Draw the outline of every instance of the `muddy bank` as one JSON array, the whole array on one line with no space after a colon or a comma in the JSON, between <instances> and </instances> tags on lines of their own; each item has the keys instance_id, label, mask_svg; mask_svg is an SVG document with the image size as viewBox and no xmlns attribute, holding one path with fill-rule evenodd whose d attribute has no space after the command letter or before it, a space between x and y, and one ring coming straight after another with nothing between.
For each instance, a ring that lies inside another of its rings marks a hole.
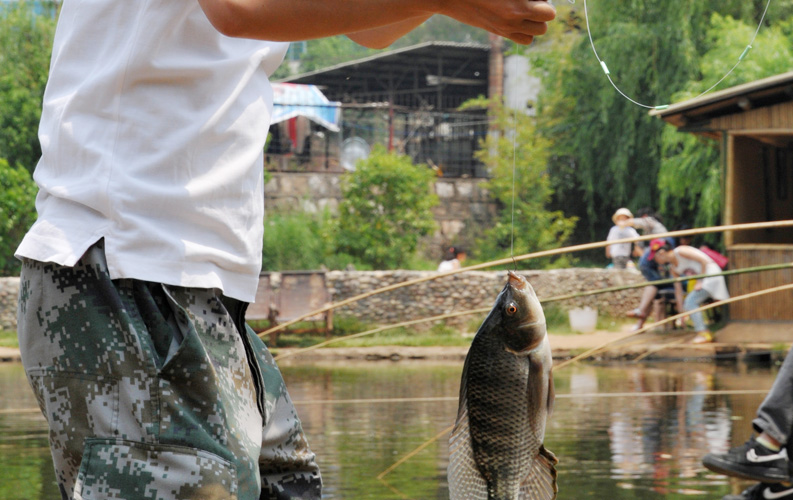
<instances>
[{"instance_id":1,"label":"muddy bank","mask_svg":"<svg viewBox=\"0 0 793 500\"><path fill-rule=\"evenodd\" d=\"M652 331L633 336L629 326L618 332L599 331L588 334L570 335L550 335L553 357L559 363L591 349L604 348L587 359L599 361L684 360L688 359L707 360L736 360L764 359L773 362L783 359L793 340L793 324L731 324L715 334L715 343L700 345L690 344L696 333L685 330ZM330 347L304 352L289 348L273 349L274 354L285 356L278 360L279 364L295 364L319 362L366 361L404 362L417 361L463 361L468 350L468 346L439 347L375 346L371 347L337 348Z\"/></svg>"}]
</instances>

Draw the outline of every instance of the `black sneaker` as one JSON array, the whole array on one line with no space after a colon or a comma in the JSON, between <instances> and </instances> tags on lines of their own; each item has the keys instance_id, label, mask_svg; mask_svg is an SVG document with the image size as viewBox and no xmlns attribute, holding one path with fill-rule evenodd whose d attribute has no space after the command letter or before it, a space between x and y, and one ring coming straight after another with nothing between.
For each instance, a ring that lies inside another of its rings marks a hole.
<instances>
[{"instance_id":1,"label":"black sneaker","mask_svg":"<svg viewBox=\"0 0 793 500\"><path fill-rule=\"evenodd\" d=\"M752 437L748 442L741 446L732 449L724 455L708 454L703 457L703 465L714 472L740 478L755 480L766 483L776 483L789 481L787 451L784 447L778 452L771 451L760 444Z\"/></svg>"},{"instance_id":2,"label":"black sneaker","mask_svg":"<svg viewBox=\"0 0 793 500\"><path fill-rule=\"evenodd\" d=\"M759 483L746 489L739 495L726 495L721 500L789 500L793 499L793 486L789 485Z\"/></svg>"}]
</instances>

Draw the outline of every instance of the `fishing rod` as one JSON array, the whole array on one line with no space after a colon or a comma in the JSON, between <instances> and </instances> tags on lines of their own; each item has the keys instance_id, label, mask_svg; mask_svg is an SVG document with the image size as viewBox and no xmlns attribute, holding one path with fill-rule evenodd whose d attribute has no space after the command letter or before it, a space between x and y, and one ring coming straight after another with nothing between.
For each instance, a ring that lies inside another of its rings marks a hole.
<instances>
[{"instance_id":1,"label":"fishing rod","mask_svg":"<svg viewBox=\"0 0 793 500\"><path fill-rule=\"evenodd\" d=\"M389 325L385 325L365 331L331 339L304 348L292 350L274 356L275 361L288 357L294 356L344 341L371 335L393 329L424 323L471 315L487 313L492 307L474 309L407 321ZM652 285L656 286L715 276L726 276L793 268L793 262L789 263L760 266L725 271L715 274L701 274L653 281ZM624 285L555 296L539 301L544 304L590 296L644 287L648 286L648 282L642 282L628 285Z\"/></svg>"},{"instance_id":2,"label":"fishing rod","mask_svg":"<svg viewBox=\"0 0 793 500\"><path fill-rule=\"evenodd\" d=\"M671 322L695 312L699 312L726 304L757 297L767 294L788 290L793 290L793 284L788 284L745 294L702 306L667 318L647 326L619 339L613 340L605 343L600 346L590 349L581 354L559 364L554 366L554 370L557 370L591 356L616 343L628 338L637 336L657 326ZM450 432L454 426L452 425L447 428L403 457L378 475L377 479L384 483L384 478L394 470L431 444Z\"/></svg>"},{"instance_id":3,"label":"fishing rod","mask_svg":"<svg viewBox=\"0 0 793 500\"><path fill-rule=\"evenodd\" d=\"M692 236L717 232L754 230L787 227L793 226L793 220L725 225L674 231L609 241L602 241L576 245L541 251L501 259L469 266L446 272L393 284L360 294L338 302L333 303L258 333L260 337L283 330L290 326L306 319L350 304L372 296L401 288L447 277L469 271L479 270L502 265L507 265L514 262L606 247L612 244L631 243L651 240L657 238Z\"/></svg>"}]
</instances>

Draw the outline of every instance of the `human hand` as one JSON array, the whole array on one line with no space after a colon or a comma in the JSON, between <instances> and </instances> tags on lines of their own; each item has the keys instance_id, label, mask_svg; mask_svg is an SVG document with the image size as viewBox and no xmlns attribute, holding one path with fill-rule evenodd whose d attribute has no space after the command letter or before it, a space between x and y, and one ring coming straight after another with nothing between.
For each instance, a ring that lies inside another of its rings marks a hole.
<instances>
[{"instance_id":1,"label":"human hand","mask_svg":"<svg viewBox=\"0 0 793 500\"><path fill-rule=\"evenodd\" d=\"M496 2L492 0L436 0L437 6L434 10L438 13L455 19L466 24L484 29L492 33L509 39L517 43L526 45L530 44L535 36L544 34L547 30L547 23L555 18L556 14L555 8L545 0L503 0Z\"/></svg>"}]
</instances>

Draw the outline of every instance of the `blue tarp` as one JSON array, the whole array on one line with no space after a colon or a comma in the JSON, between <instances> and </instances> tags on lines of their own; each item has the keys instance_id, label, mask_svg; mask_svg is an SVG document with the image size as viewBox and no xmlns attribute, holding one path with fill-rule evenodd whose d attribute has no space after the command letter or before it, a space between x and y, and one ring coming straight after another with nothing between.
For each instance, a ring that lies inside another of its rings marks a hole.
<instances>
[{"instance_id":1,"label":"blue tarp","mask_svg":"<svg viewBox=\"0 0 793 500\"><path fill-rule=\"evenodd\" d=\"M329 101L316 86L310 85L283 83L273 83L274 97L274 107L272 123L278 123L299 116L303 116L324 127L334 132L339 132L341 103Z\"/></svg>"}]
</instances>

